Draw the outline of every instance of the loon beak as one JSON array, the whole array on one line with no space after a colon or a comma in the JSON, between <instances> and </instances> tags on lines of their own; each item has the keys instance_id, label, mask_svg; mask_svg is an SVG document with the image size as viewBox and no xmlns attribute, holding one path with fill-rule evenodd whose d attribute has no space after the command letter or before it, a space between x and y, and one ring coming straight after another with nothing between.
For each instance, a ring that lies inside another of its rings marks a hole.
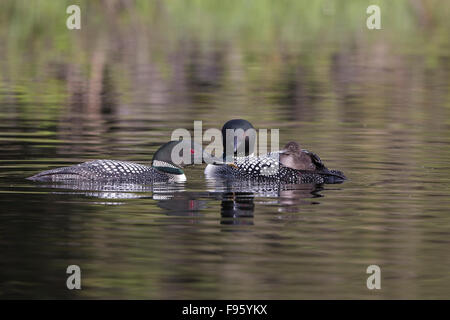
<instances>
[{"instance_id":1,"label":"loon beak","mask_svg":"<svg viewBox=\"0 0 450 320\"><path fill-rule=\"evenodd\" d=\"M202 162L204 163L211 164L222 164L226 163L222 159L215 157L208 153L209 152L204 151L203 154Z\"/></svg>"},{"instance_id":2,"label":"loon beak","mask_svg":"<svg viewBox=\"0 0 450 320\"><path fill-rule=\"evenodd\" d=\"M225 161L224 159L218 158L213 156L206 152L204 152L203 157L203 162L205 163L217 165L227 165L236 168L238 168L234 163Z\"/></svg>"}]
</instances>

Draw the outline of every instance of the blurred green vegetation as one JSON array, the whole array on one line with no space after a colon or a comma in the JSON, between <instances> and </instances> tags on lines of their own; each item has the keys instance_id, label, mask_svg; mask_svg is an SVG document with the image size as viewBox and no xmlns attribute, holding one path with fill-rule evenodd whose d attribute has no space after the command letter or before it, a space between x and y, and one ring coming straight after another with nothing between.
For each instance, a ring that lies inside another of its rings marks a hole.
<instances>
[{"instance_id":1,"label":"blurred green vegetation","mask_svg":"<svg viewBox=\"0 0 450 320\"><path fill-rule=\"evenodd\" d=\"M235 0L227 1L194 0L190 1L178 0L161 1L131 0L83 1L64 0L60 1L36 0L29 1L25 0L7 1L0 2L0 18L2 38L19 45L29 45L47 41L46 45L53 44L57 49L68 50L73 47L71 34L65 27L67 5L77 4L81 7L83 26L91 31L100 29L109 30L112 25L120 27L132 24L139 24L143 27L163 32L168 41L186 37L206 41L237 41L242 45L273 45L278 42L296 42L309 40L317 42L361 34L369 35L365 32L366 9L368 5L377 4L381 7L383 29L388 30L390 35L400 39L406 35L415 40L427 35L427 31L434 33L431 40L448 39L447 32L450 25L448 17L449 5L448 1L436 0L412 0L384 1L345 0L279 1L272 0L246 1Z\"/></svg>"},{"instance_id":2,"label":"blurred green vegetation","mask_svg":"<svg viewBox=\"0 0 450 320\"><path fill-rule=\"evenodd\" d=\"M416 52L420 49L432 55L449 47L448 31L450 27L449 16L450 2L440 0L400 0L396 1L366 0L322 0L300 1L274 0L244 1L240 0L222 1L200 0L187 1L181 0L158 1L136 0L79 1L67 0L58 1L40 0L7 0L0 3L0 33L2 45L2 55L6 54L10 64L19 63L27 58L43 62L53 59L73 59L80 62L85 61L93 43L101 37L107 37L107 41L118 41L134 32L144 32L150 39L158 41L161 54L172 51L183 41L196 41L205 46L219 42L227 42L244 49L271 52L281 50L309 51L332 44L348 45L356 41L368 41L383 35L386 41L414 43ZM370 32L365 25L367 16L366 9L369 4L378 4L381 8L383 30ZM65 24L67 18L66 9L69 4L77 4L81 7L82 31L68 31Z\"/></svg>"},{"instance_id":3,"label":"blurred green vegetation","mask_svg":"<svg viewBox=\"0 0 450 320\"><path fill-rule=\"evenodd\" d=\"M243 97L236 110L246 107L259 97L274 100L290 99L290 86L307 88L306 95L329 94L338 85L332 79L336 61L345 60L338 71L345 77L350 77L350 90L356 90L363 80L345 69L356 64L365 75L366 85L372 88L377 86L375 77L386 76L366 71L396 69L408 58L420 63L420 71L445 69L448 64L450 19L450 2L435 0L343 0L281 1L269 0L247 1L175 0L171 1L121 0L87 1L8 0L0 2L0 88L10 94L0 95L0 100L24 103L37 102L50 104L71 103L80 97L91 113L104 103L105 90L113 88L113 100L118 104L162 102L161 97L154 91L181 92L178 83L188 81L188 86L182 92L191 91L192 78L199 74L201 79L197 83L213 83L220 92L198 92L194 100L211 103L211 93L230 98L220 102L229 105L237 104L232 96L238 94ZM66 7L77 3L81 8L82 30L67 30L66 25ZM382 30L367 30L366 25L366 7L372 4L380 4ZM380 105L380 91L369 93L373 97L367 104ZM139 74L143 67L147 68L147 72Z\"/></svg>"}]
</instances>

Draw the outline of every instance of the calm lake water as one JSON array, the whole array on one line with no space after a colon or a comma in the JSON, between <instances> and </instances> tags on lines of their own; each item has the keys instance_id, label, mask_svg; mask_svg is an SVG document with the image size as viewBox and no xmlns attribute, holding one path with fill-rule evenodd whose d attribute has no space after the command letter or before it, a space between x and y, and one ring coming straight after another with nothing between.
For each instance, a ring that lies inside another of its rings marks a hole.
<instances>
[{"instance_id":1,"label":"calm lake water","mask_svg":"<svg viewBox=\"0 0 450 320\"><path fill-rule=\"evenodd\" d=\"M389 38L388 30L378 39L349 38L343 43L325 40L318 46L303 40L286 47L248 46L231 41L184 38L169 44L148 30L123 28L97 37L85 35L91 30L87 25L79 43L78 61L66 61L64 50L52 47L47 54L39 45L27 53L19 52L11 43L0 50L0 297L7 298L267 299L356 298L375 299L450 298L450 95L450 62L448 46L434 48L432 53L422 46L428 36L401 44ZM280 145L293 139L320 156L328 167L344 171L349 180L342 184L317 186L300 185L280 190L234 189L204 178L204 165L186 168L187 183L117 190L35 183L24 179L40 171L94 159L113 159L149 163L155 150L168 139L175 128L193 129L193 120L203 120L203 128L219 128L231 118L246 118L257 128L280 128ZM82 291L66 289L66 266L74 264L82 268ZM382 275L381 290L368 290L366 268L373 264L380 266Z\"/></svg>"}]
</instances>

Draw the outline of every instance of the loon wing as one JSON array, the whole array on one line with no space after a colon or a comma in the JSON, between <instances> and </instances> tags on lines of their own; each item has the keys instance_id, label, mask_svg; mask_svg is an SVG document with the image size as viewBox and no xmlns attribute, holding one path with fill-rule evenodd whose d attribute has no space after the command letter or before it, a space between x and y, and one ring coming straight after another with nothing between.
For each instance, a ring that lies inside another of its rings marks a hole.
<instances>
[{"instance_id":1,"label":"loon wing","mask_svg":"<svg viewBox=\"0 0 450 320\"><path fill-rule=\"evenodd\" d=\"M314 153L304 149L302 149L302 153L303 152L310 156L312 162L316 167L316 169L321 170L319 169L324 169L326 168L324 164L318 155Z\"/></svg>"},{"instance_id":2,"label":"loon wing","mask_svg":"<svg viewBox=\"0 0 450 320\"><path fill-rule=\"evenodd\" d=\"M81 164L68 167L63 167L44 171L25 179L36 181L50 181L71 180L75 180L83 178L83 174L84 170L80 170Z\"/></svg>"},{"instance_id":3,"label":"loon wing","mask_svg":"<svg viewBox=\"0 0 450 320\"><path fill-rule=\"evenodd\" d=\"M148 182L156 180L161 181L168 181L168 175L160 172L154 168L136 163L126 161L110 160L93 160L95 161L90 161L68 167L63 167L45 171L28 178L29 180L42 181L71 181L75 180L79 181L83 180L100 181L119 181Z\"/></svg>"}]
</instances>

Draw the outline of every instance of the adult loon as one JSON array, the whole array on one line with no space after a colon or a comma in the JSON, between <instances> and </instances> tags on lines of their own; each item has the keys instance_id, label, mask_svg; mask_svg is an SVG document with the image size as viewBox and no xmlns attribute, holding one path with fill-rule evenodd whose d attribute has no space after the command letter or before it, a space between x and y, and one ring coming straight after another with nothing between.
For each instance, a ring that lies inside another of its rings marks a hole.
<instances>
[{"instance_id":1,"label":"adult loon","mask_svg":"<svg viewBox=\"0 0 450 320\"><path fill-rule=\"evenodd\" d=\"M227 136L225 132L230 129L234 130L241 129L245 131L249 129L254 129L252 125L247 121L242 119L234 119L225 123L222 129L223 143L224 150L226 150L227 143L234 145L234 156L231 160L224 154L222 163L208 164L205 170L205 175L209 178L220 178L234 180L250 180L260 182L276 182L297 184L300 183L313 183L317 184L328 183L338 183L343 182L346 178L342 172L337 170L329 170L317 155L301 148L296 142L289 142L282 150L264 155L260 156L254 156L252 148L250 145L248 135L243 135L244 139L238 139L234 136L234 141L227 141ZM243 156L236 154L239 149L245 152ZM245 143L245 147L241 145Z\"/></svg>"},{"instance_id":2,"label":"adult loon","mask_svg":"<svg viewBox=\"0 0 450 320\"><path fill-rule=\"evenodd\" d=\"M76 165L48 170L27 178L27 179L36 181L67 182L93 181L97 183L102 183L106 182L115 183L132 183L141 184L161 182L182 182L187 180L182 168L186 165L203 162L210 156L198 145L193 142L181 140L183 141L170 141L161 146L156 152L153 157L151 166L147 166L140 164L126 161L110 160L97 160L86 162ZM178 151L185 150L189 150L190 156L185 158L190 160L184 163L184 157L180 158L181 164L175 164L172 160L172 152L176 146Z\"/></svg>"}]
</instances>

